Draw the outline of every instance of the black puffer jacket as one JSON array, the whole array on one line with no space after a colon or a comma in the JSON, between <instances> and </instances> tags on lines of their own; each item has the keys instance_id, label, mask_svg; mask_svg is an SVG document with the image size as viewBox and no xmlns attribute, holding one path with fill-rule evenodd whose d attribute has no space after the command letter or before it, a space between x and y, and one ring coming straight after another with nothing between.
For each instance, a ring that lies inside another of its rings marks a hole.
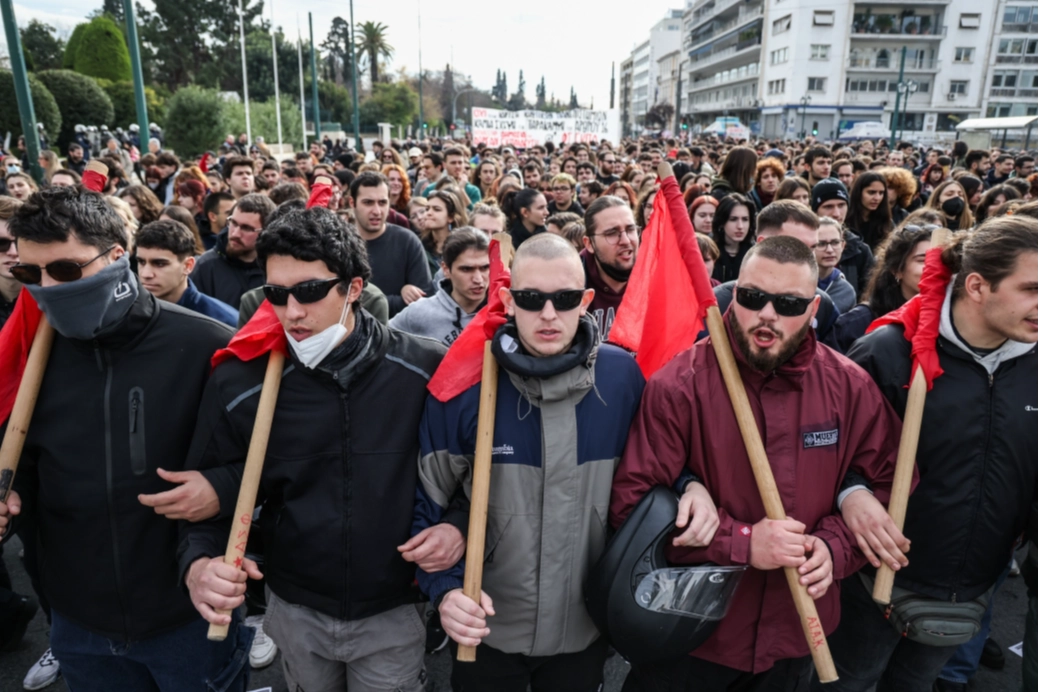
<instances>
[{"instance_id":1,"label":"black puffer jacket","mask_svg":"<svg viewBox=\"0 0 1039 692\"><path fill-rule=\"evenodd\" d=\"M178 628L200 617L179 584L176 562L178 526L139 502L138 495L166 491L175 487L157 476L156 469L183 470L213 352L228 343L232 329L203 315L154 299L143 287L125 319L93 342L75 341L56 335L14 486L23 499L23 514L31 512L38 521L39 565L43 587L52 607L68 619L97 634L121 641L141 640Z\"/></svg>"},{"instance_id":2,"label":"black puffer jacket","mask_svg":"<svg viewBox=\"0 0 1039 692\"><path fill-rule=\"evenodd\" d=\"M855 290L857 299L861 297L868 283L875 259L872 252L867 244L854 232L846 230L844 234L845 238L845 248L838 263L838 267Z\"/></svg>"},{"instance_id":3,"label":"black puffer jacket","mask_svg":"<svg viewBox=\"0 0 1039 692\"><path fill-rule=\"evenodd\" d=\"M315 370L306 369L292 357L286 360L257 501L263 503L264 572L268 585L282 599L341 619L352 620L371 616L417 599L417 593L412 587L416 566L403 560L396 548L410 538L418 474L419 424L427 396L426 386L446 350L439 342L389 329L361 311L371 343L361 360L347 368L359 354L345 355L342 344ZM229 360L216 368L205 391L188 463L191 468L232 468L239 474L253 427L267 356L248 362ZM183 574L197 558L223 555L232 521L220 519L196 524L182 524L180 565ZM233 502L237 488L219 488L222 509Z\"/></svg>"},{"instance_id":4,"label":"black puffer jacket","mask_svg":"<svg viewBox=\"0 0 1039 692\"><path fill-rule=\"evenodd\" d=\"M1037 493L1037 436L1036 403L1037 359L1035 347L1027 354L1002 362L991 376L972 356L945 338L938 337L938 355L944 374L936 379L933 390L927 395L917 456L920 481L910 500L903 533L912 541L908 567L897 572L895 584L938 599L962 601L974 599L989 589L1009 562L1014 542L1032 519ZM885 326L857 340L846 355L869 373L900 416L904 416L910 377L910 343L904 338L901 326Z\"/></svg>"}]
</instances>

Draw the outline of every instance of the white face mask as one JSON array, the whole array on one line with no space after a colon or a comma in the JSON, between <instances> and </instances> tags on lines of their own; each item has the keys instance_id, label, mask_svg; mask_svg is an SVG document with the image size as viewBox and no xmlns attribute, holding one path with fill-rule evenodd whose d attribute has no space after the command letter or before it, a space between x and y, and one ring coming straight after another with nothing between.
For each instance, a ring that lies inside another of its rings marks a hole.
<instances>
[{"instance_id":1,"label":"white face mask","mask_svg":"<svg viewBox=\"0 0 1039 692\"><path fill-rule=\"evenodd\" d=\"M315 369L335 348L349 333L344 323L346 315L351 304L348 300L345 304L339 321L320 332L299 342L286 332L288 344L301 364L308 369Z\"/></svg>"}]
</instances>

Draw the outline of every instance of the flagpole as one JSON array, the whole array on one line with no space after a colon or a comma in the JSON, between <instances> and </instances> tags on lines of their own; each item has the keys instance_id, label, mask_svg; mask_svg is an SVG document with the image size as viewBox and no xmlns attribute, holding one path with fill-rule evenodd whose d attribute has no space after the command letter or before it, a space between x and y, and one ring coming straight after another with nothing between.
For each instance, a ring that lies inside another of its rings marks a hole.
<instances>
[{"instance_id":1,"label":"flagpole","mask_svg":"<svg viewBox=\"0 0 1039 692\"><path fill-rule=\"evenodd\" d=\"M302 39L299 19L299 15L297 12L298 55L299 67L300 103L302 122L302 134L303 144L302 151L307 151L306 118L305 97L304 73L302 51Z\"/></svg>"},{"instance_id":2,"label":"flagpole","mask_svg":"<svg viewBox=\"0 0 1039 692\"><path fill-rule=\"evenodd\" d=\"M273 0L270 0L271 32L272 54L273 62L274 82L278 139L279 149L279 155L283 144L282 118L280 108L280 94L277 55L277 46L274 25Z\"/></svg>"},{"instance_id":3,"label":"flagpole","mask_svg":"<svg viewBox=\"0 0 1039 692\"><path fill-rule=\"evenodd\" d=\"M247 137L250 147L252 143L251 123L247 77L246 52L244 22L244 13L242 0L239 0L238 7L240 30L240 35L242 66L243 90L243 98L245 106L245 114Z\"/></svg>"}]
</instances>

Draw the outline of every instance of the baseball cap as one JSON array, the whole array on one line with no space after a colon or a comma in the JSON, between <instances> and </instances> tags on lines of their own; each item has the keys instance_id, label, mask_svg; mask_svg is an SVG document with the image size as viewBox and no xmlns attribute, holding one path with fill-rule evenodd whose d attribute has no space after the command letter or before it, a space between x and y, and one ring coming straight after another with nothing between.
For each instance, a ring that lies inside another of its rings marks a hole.
<instances>
[{"instance_id":1,"label":"baseball cap","mask_svg":"<svg viewBox=\"0 0 1039 692\"><path fill-rule=\"evenodd\" d=\"M415 157L420 157L424 154L421 149L417 147L413 147L408 150L408 158Z\"/></svg>"},{"instance_id":2,"label":"baseball cap","mask_svg":"<svg viewBox=\"0 0 1039 692\"><path fill-rule=\"evenodd\" d=\"M811 203L813 211L817 211L821 204L836 199L844 200L845 204L849 202L849 196L846 188L842 182L833 178L828 178L819 182L812 188L811 195Z\"/></svg>"}]
</instances>

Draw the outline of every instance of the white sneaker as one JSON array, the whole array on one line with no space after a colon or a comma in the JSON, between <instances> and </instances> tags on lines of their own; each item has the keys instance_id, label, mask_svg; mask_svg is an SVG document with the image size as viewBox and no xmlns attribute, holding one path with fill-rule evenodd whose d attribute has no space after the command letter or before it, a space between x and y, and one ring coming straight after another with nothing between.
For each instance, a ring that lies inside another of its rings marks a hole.
<instances>
[{"instance_id":1,"label":"white sneaker","mask_svg":"<svg viewBox=\"0 0 1039 692\"><path fill-rule=\"evenodd\" d=\"M49 647L41 657L30 669L24 679L23 686L25 690L40 690L45 688L54 683L60 675L60 669L58 661L54 657Z\"/></svg>"},{"instance_id":2,"label":"white sneaker","mask_svg":"<svg viewBox=\"0 0 1039 692\"><path fill-rule=\"evenodd\" d=\"M255 629L255 633L249 654L250 664L253 669L263 668L271 664L276 656L278 650L276 644L265 633L263 629L263 615L254 615L246 617L245 624Z\"/></svg>"}]
</instances>

